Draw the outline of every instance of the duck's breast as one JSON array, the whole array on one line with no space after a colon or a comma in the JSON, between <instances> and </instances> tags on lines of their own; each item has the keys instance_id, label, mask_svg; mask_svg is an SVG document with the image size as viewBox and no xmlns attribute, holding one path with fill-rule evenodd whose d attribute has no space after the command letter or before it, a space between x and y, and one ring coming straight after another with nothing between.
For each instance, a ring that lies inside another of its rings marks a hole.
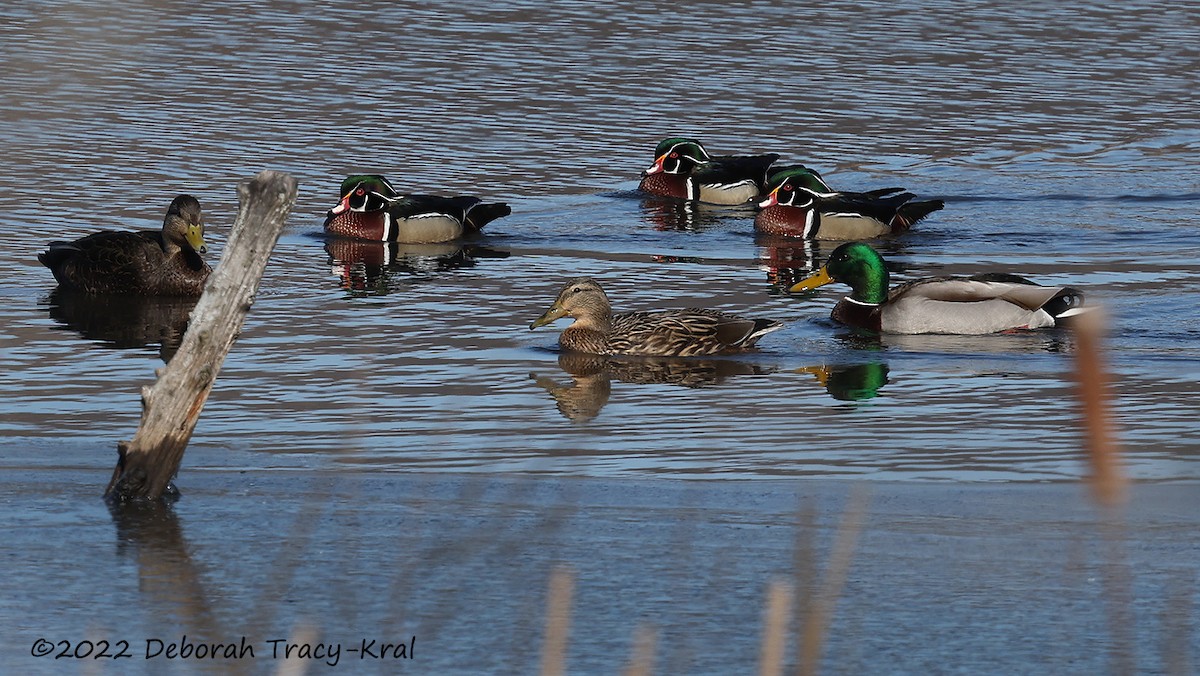
<instances>
[{"instance_id":1,"label":"duck's breast","mask_svg":"<svg viewBox=\"0 0 1200 676\"><path fill-rule=\"evenodd\" d=\"M684 199L688 199L687 181L685 176L674 174L659 173L644 177L639 184L639 189L653 195Z\"/></svg>"}]
</instances>

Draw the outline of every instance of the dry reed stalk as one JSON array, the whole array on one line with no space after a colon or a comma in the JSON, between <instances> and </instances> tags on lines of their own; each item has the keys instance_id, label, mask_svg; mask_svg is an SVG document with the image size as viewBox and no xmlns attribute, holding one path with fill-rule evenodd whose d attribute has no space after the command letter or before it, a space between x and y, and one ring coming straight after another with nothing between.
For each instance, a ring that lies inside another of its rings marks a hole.
<instances>
[{"instance_id":1,"label":"dry reed stalk","mask_svg":"<svg viewBox=\"0 0 1200 676\"><path fill-rule=\"evenodd\" d=\"M653 628L643 625L635 632L633 651L630 661L622 672L622 676L650 676L653 669L657 638L656 632Z\"/></svg>"},{"instance_id":2,"label":"dry reed stalk","mask_svg":"<svg viewBox=\"0 0 1200 676\"><path fill-rule=\"evenodd\" d=\"M782 676L784 668L784 661L786 656L788 620L794 595L794 589L789 583L777 580L771 583L768 590L767 603L764 613L764 624L763 637L760 653L760 676Z\"/></svg>"},{"instance_id":3,"label":"dry reed stalk","mask_svg":"<svg viewBox=\"0 0 1200 676\"><path fill-rule=\"evenodd\" d=\"M793 622L797 646L802 646L808 618L812 617L813 591L817 586L816 572L818 564L817 547L815 541L816 525L816 511L811 497L801 502L796 515L796 536L793 555L794 587L799 593L794 604L794 613Z\"/></svg>"},{"instance_id":4,"label":"dry reed stalk","mask_svg":"<svg viewBox=\"0 0 1200 676\"><path fill-rule=\"evenodd\" d=\"M547 610L541 667L541 676L562 676L566 673L565 666L566 649L570 626L570 617L574 584L573 573L565 566L557 566L551 574L547 604Z\"/></svg>"},{"instance_id":5,"label":"dry reed stalk","mask_svg":"<svg viewBox=\"0 0 1200 676\"><path fill-rule=\"evenodd\" d=\"M1096 310L1077 316L1072 325L1076 339L1076 370L1077 392L1082 409L1084 441L1091 469L1089 480L1095 499L1104 507L1115 507L1125 503L1127 480L1120 465L1119 450L1110 413L1109 397L1110 379L1103 356L1101 344L1104 332L1105 320L1102 312Z\"/></svg>"},{"instance_id":6,"label":"dry reed stalk","mask_svg":"<svg viewBox=\"0 0 1200 676\"><path fill-rule=\"evenodd\" d=\"M847 576L859 535L865 522L869 500L869 492L865 486L859 485L852 491L837 531L830 557L823 576L821 587L817 590L802 634L798 662L798 673L804 676L811 676L818 673L821 653L827 626Z\"/></svg>"}]
</instances>

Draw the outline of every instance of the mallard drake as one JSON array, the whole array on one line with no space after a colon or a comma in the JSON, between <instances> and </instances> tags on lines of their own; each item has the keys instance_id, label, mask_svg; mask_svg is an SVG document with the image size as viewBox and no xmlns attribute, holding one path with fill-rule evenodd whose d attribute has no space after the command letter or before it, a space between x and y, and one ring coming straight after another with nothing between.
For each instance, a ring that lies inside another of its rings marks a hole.
<instances>
[{"instance_id":1,"label":"mallard drake","mask_svg":"<svg viewBox=\"0 0 1200 676\"><path fill-rule=\"evenodd\" d=\"M739 205L755 199L762 193L770 166L781 157L775 153L752 156L711 156L698 141L686 138L668 138L656 146L654 164L643 172L639 190L658 196L678 198L721 205Z\"/></svg>"},{"instance_id":2,"label":"mallard drake","mask_svg":"<svg viewBox=\"0 0 1200 676\"><path fill-rule=\"evenodd\" d=\"M752 347L762 336L783 326L780 321L765 319L747 319L711 309L689 309L643 312L613 313L607 296L599 284L591 278L581 277L567 281L551 308L530 325L531 330L567 316L576 320L561 333L559 344L564 350L601 355L619 354L653 356L696 356L737 352Z\"/></svg>"},{"instance_id":3,"label":"mallard drake","mask_svg":"<svg viewBox=\"0 0 1200 676\"><path fill-rule=\"evenodd\" d=\"M203 240L204 226L200 204L194 196L180 194L171 203L166 213L161 231L104 231L92 234L71 242L57 241L49 243L47 251L38 254L38 260L51 270L60 288L91 293L131 294L153 296L198 296L202 294L211 269L200 256L207 251Z\"/></svg>"},{"instance_id":4,"label":"mallard drake","mask_svg":"<svg viewBox=\"0 0 1200 676\"><path fill-rule=\"evenodd\" d=\"M889 275L881 255L866 243L850 242L835 248L824 266L811 276L789 288L793 292L808 290L836 281L850 285L852 292L837 303L831 315L834 320L846 325L881 333L902 334L951 334L968 335L985 334L1017 329L1033 329L1055 326L1058 322L1081 312L1082 292L1072 287L1046 287L1014 274L992 273L961 277L934 277L907 282L889 290Z\"/></svg>"},{"instance_id":5,"label":"mallard drake","mask_svg":"<svg viewBox=\"0 0 1200 676\"><path fill-rule=\"evenodd\" d=\"M761 208L754 220L756 230L769 234L822 240L856 240L903 232L933 212L944 208L943 200L912 201L916 195L898 188L887 188L863 192L844 192L822 191L813 179L811 170L804 168L778 172L773 175L767 189L769 194L757 205Z\"/></svg>"},{"instance_id":6,"label":"mallard drake","mask_svg":"<svg viewBox=\"0 0 1200 676\"><path fill-rule=\"evenodd\" d=\"M366 240L406 243L433 243L450 241L480 230L491 221L510 214L512 209L505 203L484 203L479 197L467 196L405 195L397 192L383 175L351 175L342 182L340 202L327 212L324 229L327 234Z\"/></svg>"}]
</instances>

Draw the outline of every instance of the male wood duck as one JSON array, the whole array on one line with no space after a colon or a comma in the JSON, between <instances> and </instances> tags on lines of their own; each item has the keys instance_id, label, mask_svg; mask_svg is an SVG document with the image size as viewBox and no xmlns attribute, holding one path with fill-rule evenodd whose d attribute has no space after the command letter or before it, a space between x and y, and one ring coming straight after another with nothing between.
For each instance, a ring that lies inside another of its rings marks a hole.
<instances>
[{"instance_id":1,"label":"male wood duck","mask_svg":"<svg viewBox=\"0 0 1200 676\"><path fill-rule=\"evenodd\" d=\"M171 203L166 213L161 231L104 231L95 233L71 242L59 241L50 242L48 250L38 255L38 260L51 270L60 288L94 294L125 294L147 296L201 296L211 269L200 256L206 252L203 217L198 199L190 195L179 195Z\"/></svg>"},{"instance_id":2,"label":"male wood duck","mask_svg":"<svg viewBox=\"0 0 1200 676\"><path fill-rule=\"evenodd\" d=\"M491 221L510 214L511 208L505 203L484 203L480 198L469 196L401 195L382 175L351 175L343 181L341 187L342 197L338 204L328 211L324 226L325 233L364 240L406 243L432 243L450 241L478 231Z\"/></svg>"},{"instance_id":3,"label":"male wood duck","mask_svg":"<svg viewBox=\"0 0 1200 676\"><path fill-rule=\"evenodd\" d=\"M655 151L655 163L643 172L639 188L643 191L657 196L670 197L721 205L739 205L755 199L763 192L770 166L781 157L775 153L752 156L711 156L698 141L686 138L670 138L659 143Z\"/></svg>"},{"instance_id":4,"label":"male wood duck","mask_svg":"<svg viewBox=\"0 0 1200 676\"><path fill-rule=\"evenodd\" d=\"M820 189L819 184L825 183L808 168L799 168L774 173L767 188L768 194L759 204L760 210L755 218L755 229L764 233L809 239L842 240L868 239L887 234L897 234L905 231L931 213L945 207L942 200L913 201L915 195L898 188L887 188L863 192L836 192Z\"/></svg>"},{"instance_id":5,"label":"male wood duck","mask_svg":"<svg viewBox=\"0 0 1200 676\"><path fill-rule=\"evenodd\" d=\"M805 291L837 281L849 285L853 291L837 303L830 316L840 323L878 333L979 335L1011 330L1052 327L1084 311L1082 291L1068 286L1046 287L1014 274L991 273L962 277L934 277L907 282L889 290L889 274L881 255L864 242L851 242L839 246L817 273L791 287L792 292Z\"/></svg>"},{"instance_id":6,"label":"male wood duck","mask_svg":"<svg viewBox=\"0 0 1200 676\"><path fill-rule=\"evenodd\" d=\"M564 350L599 355L698 356L733 353L751 348L763 335L782 328L782 322L768 319L749 319L710 309L688 309L642 312L612 313L610 302L600 285L592 278L580 277L569 281L563 286L553 306L529 326L531 330L568 316L576 320L561 333L559 343Z\"/></svg>"}]
</instances>

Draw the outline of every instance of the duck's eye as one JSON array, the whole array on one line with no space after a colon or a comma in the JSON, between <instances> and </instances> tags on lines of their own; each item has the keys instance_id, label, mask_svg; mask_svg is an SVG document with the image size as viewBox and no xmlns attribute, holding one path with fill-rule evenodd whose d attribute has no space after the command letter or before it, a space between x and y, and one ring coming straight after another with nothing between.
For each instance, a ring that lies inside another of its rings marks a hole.
<instances>
[{"instance_id":1,"label":"duck's eye","mask_svg":"<svg viewBox=\"0 0 1200 676\"><path fill-rule=\"evenodd\" d=\"M671 152L669 155L670 158L678 158L679 155L678 152Z\"/></svg>"},{"instance_id":2,"label":"duck's eye","mask_svg":"<svg viewBox=\"0 0 1200 676\"><path fill-rule=\"evenodd\" d=\"M781 188L782 190L786 191L790 191L794 188L789 184L784 184Z\"/></svg>"},{"instance_id":3,"label":"duck's eye","mask_svg":"<svg viewBox=\"0 0 1200 676\"><path fill-rule=\"evenodd\" d=\"M572 293L579 293L583 291L583 287L575 287L572 289Z\"/></svg>"},{"instance_id":4,"label":"duck's eye","mask_svg":"<svg viewBox=\"0 0 1200 676\"><path fill-rule=\"evenodd\" d=\"M362 196L366 193L364 189L360 187L355 190L355 194L358 196Z\"/></svg>"}]
</instances>

